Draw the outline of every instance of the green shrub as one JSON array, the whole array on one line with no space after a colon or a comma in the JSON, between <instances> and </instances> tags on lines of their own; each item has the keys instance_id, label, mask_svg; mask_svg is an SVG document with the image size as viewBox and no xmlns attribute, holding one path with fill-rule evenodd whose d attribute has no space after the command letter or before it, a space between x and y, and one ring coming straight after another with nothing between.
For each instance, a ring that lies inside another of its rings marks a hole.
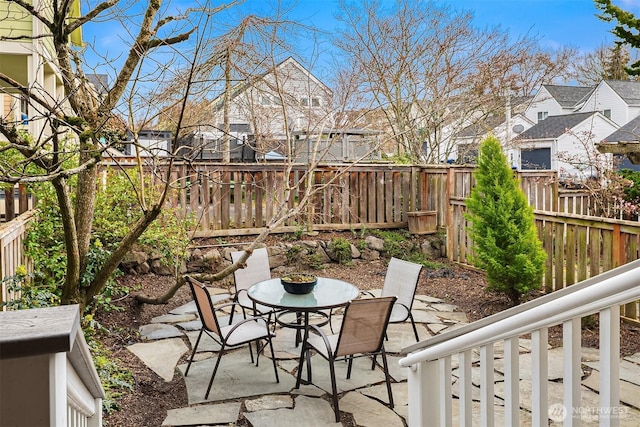
<instances>
[{"instance_id":1,"label":"green shrub","mask_svg":"<svg viewBox=\"0 0 640 427\"><path fill-rule=\"evenodd\" d=\"M517 177L511 169L499 141L491 136L483 140L480 146L477 168L475 174L476 184L467 200L468 213L466 217L470 223L469 230L473 242L474 254L472 261L487 272L488 290L506 294L514 304L519 303L520 297L530 291L540 287L546 259L546 254L537 236L532 209L519 185Z\"/></svg>"},{"instance_id":2,"label":"green shrub","mask_svg":"<svg viewBox=\"0 0 640 427\"><path fill-rule=\"evenodd\" d=\"M337 237L330 240L327 246L327 250L331 255L335 259L341 264L347 264L351 263L352 259L352 255L350 242L346 239L341 237Z\"/></svg>"}]
</instances>

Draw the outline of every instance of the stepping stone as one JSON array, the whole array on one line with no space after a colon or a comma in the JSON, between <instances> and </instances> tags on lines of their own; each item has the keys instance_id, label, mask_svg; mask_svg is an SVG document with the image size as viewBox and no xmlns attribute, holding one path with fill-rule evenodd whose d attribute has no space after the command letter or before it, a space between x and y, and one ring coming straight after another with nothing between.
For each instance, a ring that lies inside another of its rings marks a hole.
<instances>
[{"instance_id":1,"label":"stepping stone","mask_svg":"<svg viewBox=\"0 0 640 427\"><path fill-rule=\"evenodd\" d=\"M182 355L189 351L182 339L174 338L148 343L138 343L128 346L127 349L141 359L144 364L155 372L167 382L172 381L174 374L176 365Z\"/></svg>"},{"instance_id":2,"label":"stepping stone","mask_svg":"<svg viewBox=\"0 0 640 427\"><path fill-rule=\"evenodd\" d=\"M179 315L188 314L196 314L198 313L196 305L194 301L190 301L190 302L181 306L175 308L169 311L169 314ZM211 295L211 299L214 305L218 304L221 301L232 298L230 297L232 296L225 291L221 292L212 292L212 290L217 288L209 288Z\"/></svg>"},{"instance_id":3,"label":"stepping stone","mask_svg":"<svg viewBox=\"0 0 640 427\"><path fill-rule=\"evenodd\" d=\"M353 365L350 379L346 379L346 375L348 363L342 359L335 361L335 373L338 393L355 390L373 384L382 383L386 380L382 369L376 366L375 370L371 370L371 358L367 357L361 357L353 359ZM321 356L316 354L311 356L312 376L312 384L330 393L332 389L329 368L329 362ZM303 368L302 380L306 383L307 377L307 365L305 361Z\"/></svg>"},{"instance_id":4,"label":"stepping stone","mask_svg":"<svg viewBox=\"0 0 640 427\"><path fill-rule=\"evenodd\" d=\"M564 364L563 353L563 348L559 347L548 351L548 373L547 380L561 380L564 374L563 369ZM522 380L530 380L532 371L532 355L529 353L525 354L521 354L519 358L519 378ZM505 370L504 359L496 359L494 366L494 369L504 375Z\"/></svg>"},{"instance_id":5,"label":"stepping stone","mask_svg":"<svg viewBox=\"0 0 640 427\"><path fill-rule=\"evenodd\" d=\"M205 352L216 352L220 351L221 347L219 343L218 343L206 333L203 333L199 343L197 349L196 353ZM199 331L188 331L183 333L185 334L189 340L191 349L193 349L197 340L198 334L199 336ZM243 350L246 351L248 357L248 350ZM247 347L245 346L243 349Z\"/></svg>"},{"instance_id":6,"label":"stepping stone","mask_svg":"<svg viewBox=\"0 0 640 427\"><path fill-rule=\"evenodd\" d=\"M415 295L414 299L428 303L442 303L443 301L441 299L429 296L423 295Z\"/></svg>"},{"instance_id":7,"label":"stepping stone","mask_svg":"<svg viewBox=\"0 0 640 427\"><path fill-rule=\"evenodd\" d=\"M437 334L448 327L448 326L441 323L431 323L427 325L428 328L434 335Z\"/></svg>"},{"instance_id":8,"label":"stepping stone","mask_svg":"<svg viewBox=\"0 0 640 427\"><path fill-rule=\"evenodd\" d=\"M391 385L394 402L394 411L397 411L397 407L408 405L408 387L406 382L401 383L392 383ZM359 392L364 395L378 400L388 405L389 402L386 384L381 384L357 390Z\"/></svg>"},{"instance_id":9,"label":"stepping stone","mask_svg":"<svg viewBox=\"0 0 640 427\"><path fill-rule=\"evenodd\" d=\"M620 362L620 379L636 385L640 385L640 370L638 366L634 363L623 359ZM590 367L595 370L600 370L599 363L597 362L584 362L584 364Z\"/></svg>"},{"instance_id":10,"label":"stepping stone","mask_svg":"<svg viewBox=\"0 0 640 427\"><path fill-rule=\"evenodd\" d=\"M339 407L341 411L348 412L352 414L357 425L364 427L377 427L379 426L392 427L396 426L403 427L405 422L392 410L383 404L360 393L354 392L348 393L339 400Z\"/></svg>"},{"instance_id":11,"label":"stepping stone","mask_svg":"<svg viewBox=\"0 0 640 427\"><path fill-rule=\"evenodd\" d=\"M430 311L424 310L417 310L412 310L412 314L416 323L430 323L432 324L441 323L440 318L434 313L439 313L431 310Z\"/></svg>"},{"instance_id":12,"label":"stepping stone","mask_svg":"<svg viewBox=\"0 0 640 427\"><path fill-rule=\"evenodd\" d=\"M186 331L199 331L202 327L202 323L199 319L191 321L178 323L174 326L176 326Z\"/></svg>"},{"instance_id":13,"label":"stepping stone","mask_svg":"<svg viewBox=\"0 0 640 427\"><path fill-rule=\"evenodd\" d=\"M456 311L458 307L454 305L443 303L433 303L435 304L431 304L431 308L437 311L442 312L452 312Z\"/></svg>"},{"instance_id":14,"label":"stepping stone","mask_svg":"<svg viewBox=\"0 0 640 427\"><path fill-rule=\"evenodd\" d=\"M179 315L169 314L156 317L151 320L151 323L163 323L174 324L191 321L198 317L194 314L183 314Z\"/></svg>"},{"instance_id":15,"label":"stepping stone","mask_svg":"<svg viewBox=\"0 0 640 427\"><path fill-rule=\"evenodd\" d=\"M225 352L222 358L208 398L205 401L205 395L217 357L192 363L188 376L184 378L187 389L188 401L190 405L208 401L223 401L272 394L281 394L288 393L295 385L295 378L283 370L278 368L279 384L276 381L271 360L261 355L259 367L252 363L246 348L241 350ZM184 374L187 364L177 366L179 370Z\"/></svg>"},{"instance_id":16,"label":"stepping stone","mask_svg":"<svg viewBox=\"0 0 640 427\"><path fill-rule=\"evenodd\" d=\"M289 395L268 395L255 399L251 399L245 400L245 406L247 411L252 412L263 410L270 410L282 408L293 408L293 398Z\"/></svg>"},{"instance_id":17,"label":"stepping stone","mask_svg":"<svg viewBox=\"0 0 640 427\"><path fill-rule=\"evenodd\" d=\"M244 415L253 427L271 427L275 426L282 427L328 427L332 426L337 427L342 427L342 423L335 423L334 411L328 401L322 399L303 396L295 397L295 405L293 409L284 408L272 410L265 410L245 413Z\"/></svg>"},{"instance_id":18,"label":"stepping stone","mask_svg":"<svg viewBox=\"0 0 640 427\"><path fill-rule=\"evenodd\" d=\"M313 397L320 397L327 394L325 391L317 387L312 384L301 384L299 389L292 389L290 393L293 395L299 395Z\"/></svg>"},{"instance_id":19,"label":"stepping stone","mask_svg":"<svg viewBox=\"0 0 640 427\"><path fill-rule=\"evenodd\" d=\"M183 336L183 332L174 326L165 324L148 324L140 327L140 333L143 338L149 340L155 340L168 338L181 337Z\"/></svg>"},{"instance_id":20,"label":"stepping stone","mask_svg":"<svg viewBox=\"0 0 640 427\"><path fill-rule=\"evenodd\" d=\"M640 386L621 380L619 384L620 401L637 409L640 409ZM599 393L600 389L600 374L598 370L593 370L590 376L582 381L582 384L592 390Z\"/></svg>"},{"instance_id":21,"label":"stepping stone","mask_svg":"<svg viewBox=\"0 0 640 427\"><path fill-rule=\"evenodd\" d=\"M460 312L447 312L441 311L437 313L437 316L442 319L449 320L458 323L466 324L469 323L466 313Z\"/></svg>"},{"instance_id":22,"label":"stepping stone","mask_svg":"<svg viewBox=\"0 0 640 427\"><path fill-rule=\"evenodd\" d=\"M640 365L640 353L636 353L633 355L624 357L623 359L627 361L635 363Z\"/></svg>"},{"instance_id":23,"label":"stepping stone","mask_svg":"<svg viewBox=\"0 0 640 427\"><path fill-rule=\"evenodd\" d=\"M387 353L400 353L404 347L405 348L416 343L415 336L410 321L405 322L388 324L387 333L388 340L384 343ZM420 341L427 339L432 335L429 332L422 323L416 325Z\"/></svg>"},{"instance_id":24,"label":"stepping stone","mask_svg":"<svg viewBox=\"0 0 640 427\"><path fill-rule=\"evenodd\" d=\"M167 416L161 425L166 426L180 426L203 425L231 425L235 424L239 417L241 407L241 403L237 402L228 403L205 405L167 410Z\"/></svg>"}]
</instances>

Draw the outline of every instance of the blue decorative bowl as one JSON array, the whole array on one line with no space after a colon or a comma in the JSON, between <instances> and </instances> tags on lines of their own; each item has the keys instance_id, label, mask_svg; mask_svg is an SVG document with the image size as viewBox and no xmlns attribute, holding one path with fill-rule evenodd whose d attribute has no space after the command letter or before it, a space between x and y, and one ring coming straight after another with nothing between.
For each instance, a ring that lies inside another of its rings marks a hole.
<instances>
[{"instance_id":1,"label":"blue decorative bowl","mask_svg":"<svg viewBox=\"0 0 640 427\"><path fill-rule=\"evenodd\" d=\"M312 292L312 291L317 283L317 277L313 275L305 274L291 274L281 278L281 282L286 292L294 294L306 294Z\"/></svg>"}]
</instances>

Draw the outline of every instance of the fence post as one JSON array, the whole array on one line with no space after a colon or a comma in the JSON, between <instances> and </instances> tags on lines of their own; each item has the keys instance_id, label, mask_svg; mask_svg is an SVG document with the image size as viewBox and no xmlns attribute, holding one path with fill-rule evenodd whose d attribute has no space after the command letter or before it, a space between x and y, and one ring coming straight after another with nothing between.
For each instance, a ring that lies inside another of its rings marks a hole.
<instances>
[{"instance_id":1,"label":"fence post","mask_svg":"<svg viewBox=\"0 0 640 427\"><path fill-rule=\"evenodd\" d=\"M455 168L448 167L447 176L445 198L444 202L446 207L446 215L445 226L447 231L446 246L447 258L451 261L453 261L453 244L454 246L453 237L454 233L453 228L454 224L453 215L453 207L451 203L451 197L455 189Z\"/></svg>"}]
</instances>

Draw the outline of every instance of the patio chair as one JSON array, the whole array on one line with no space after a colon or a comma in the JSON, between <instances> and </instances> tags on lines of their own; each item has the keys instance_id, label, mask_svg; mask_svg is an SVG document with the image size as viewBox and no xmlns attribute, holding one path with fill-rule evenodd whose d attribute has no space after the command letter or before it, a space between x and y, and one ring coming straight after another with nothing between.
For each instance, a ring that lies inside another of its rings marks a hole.
<instances>
[{"instance_id":1,"label":"patio chair","mask_svg":"<svg viewBox=\"0 0 640 427\"><path fill-rule=\"evenodd\" d=\"M203 283L189 276L185 276L188 282L202 322L202 327L195 344L185 373L186 378L203 332L209 336L221 346L205 396L207 400L222 357L226 349L248 344L252 364L254 360L250 342L256 341L256 366L258 366L260 349L259 340L265 339L270 347L271 355L275 354L271 338L275 335L269 330L269 319L249 317L233 324L221 326L215 313L225 307L237 304L232 302L214 307L208 291ZM277 383L279 380L275 358L271 358Z\"/></svg>"},{"instance_id":2,"label":"patio chair","mask_svg":"<svg viewBox=\"0 0 640 427\"><path fill-rule=\"evenodd\" d=\"M422 270L423 266L418 264L392 257L389 262L382 291L380 296L396 296L397 300L393 307L389 323L399 323L404 322L409 319L412 325L416 341L420 341L415 322L411 311L415 295L420 274ZM373 296L370 292L364 291L363 293Z\"/></svg>"},{"instance_id":3,"label":"patio chair","mask_svg":"<svg viewBox=\"0 0 640 427\"><path fill-rule=\"evenodd\" d=\"M246 261L246 267L238 269L234 271L235 292L233 299L234 302L238 303L240 307L251 310L256 315L267 315L274 311L272 308L257 304L254 311L254 304L249 298L247 294L249 288L258 282L271 279L271 271L269 261L268 253L266 248L256 248ZM231 253L231 258L234 263L238 261L246 251L236 251ZM235 306L230 315L230 322L232 322L235 310Z\"/></svg>"},{"instance_id":4,"label":"patio chair","mask_svg":"<svg viewBox=\"0 0 640 427\"><path fill-rule=\"evenodd\" d=\"M329 364L332 387L332 397L336 422L340 421L335 372L335 363L337 358L346 357L348 361L346 378L350 379L354 357L373 356L372 365L372 371L375 367L375 356L381 354L390 407L394 406L384 342L386 331L393 305L396 300L395 296L366 299L354 300L347 304L339 333L327 336L317 325L310 325L308 337L304 341L299 363L296 384L296 388L300 388L303 364L306 358L308 365L308 383L312 382L309 358L309 352L311 348L315 349L321 356L328 360Z\"/></svg>"}]
</instances>

